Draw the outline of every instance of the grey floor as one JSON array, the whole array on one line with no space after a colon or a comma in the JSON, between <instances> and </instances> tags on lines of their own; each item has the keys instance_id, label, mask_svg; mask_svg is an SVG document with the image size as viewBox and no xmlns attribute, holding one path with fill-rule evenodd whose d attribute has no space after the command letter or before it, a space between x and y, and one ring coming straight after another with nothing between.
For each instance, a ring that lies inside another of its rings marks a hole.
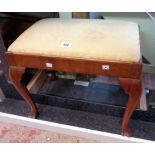
<instances>
[{"instance_id":1,"label":"grey floor","mask_svg":"<svg viewBox=\"0 0 155 155\"><path fill-rule=\"evenodd\" d=\"M37 104L37 106L39 110L39 115L37 119L60 123L75 126L91 129L100 131L104 131L112 133L120 134L120 130L121 118L102 114L97 114L88 112L84 112L76 110L72 110L64 108L55 107L55 106ZM130 126L132 130L132 137L136 137L145 139L150 140L155 140L155 123L151 122L147 122L138 120L131 120L130 122ZM0 111L2 112L20 115L23 116L27 116L28 111L27 106L25 102L21 100L16 100L7 98L3 101L5 102L0 103Z\"/></svg>"}]
</instances>

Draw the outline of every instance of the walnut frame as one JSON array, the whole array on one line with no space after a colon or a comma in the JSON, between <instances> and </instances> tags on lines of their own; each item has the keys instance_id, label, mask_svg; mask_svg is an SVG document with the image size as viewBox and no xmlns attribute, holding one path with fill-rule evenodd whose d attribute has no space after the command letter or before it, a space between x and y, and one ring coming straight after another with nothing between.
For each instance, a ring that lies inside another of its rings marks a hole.
<instances>
[{"instance_id":1,"label":"walnut frame","mask_svg":"<svg viewBox=\"0 0 155 155\"><path fill-rule=\"evenodd\" d=\"M112 76L116 76L119 78L119 82L122 87L129 96L129 98L124 114L121 128L122 132L122 135L126 135L129 136L129 130L130 132L128 125L130 119L139 102L141 94L142 88L142 83L141 79L142 71L142 64L141 59L138 63L116 62L111 62L99 60L100 61L92 60L77 59L67 58L51 57L34 55L22 54L14 54L10 52L6 53L6 55L9 66L9 75L10 79L13 83L13 84L22 97L24 98L30 109L30 113L29 117L35 118L37 115L37 109L35 104L30 94L24 85L20 82L24 73L26 68L40 69L45 70L49 70L53 71L58 70L60 71L71 72L87 74L96 74ZM110 66L110 70L103 70L102 65L106 65ZM51 63L53 67L48 67L47 68L46 63Z\"/></svg>"}]
</instances>

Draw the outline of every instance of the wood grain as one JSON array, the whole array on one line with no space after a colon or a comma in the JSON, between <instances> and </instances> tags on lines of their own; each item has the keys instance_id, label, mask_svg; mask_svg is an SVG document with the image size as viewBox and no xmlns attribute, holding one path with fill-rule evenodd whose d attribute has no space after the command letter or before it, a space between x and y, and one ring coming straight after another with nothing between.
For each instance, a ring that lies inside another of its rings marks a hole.
<instances>
[{"instance_id":1,"label":"wood grain","mask_svg":"<svg viewBox=\"0 0 155 155\"><path fill-rule=\"evenodd\" d=\"M6 53L6 55L9 66L15 66L22 67L39 69L54 70L62 71L67 72L71 72L87 74L96 74L121 77L127 78L131 78L138 79L141 77L142 67L141 63L134 63L116 62L112 62L92 60L74 59L69 58L49 57L33 55L17 54L10 53ZM108 70L104 70L102 69L102 65L109 65L110 67L110 69ZM46 63L52 63L52 67L51 68L46 66Z\"/></svg>"},{"instance_id":2,"label":"wood grain","mask_svg":"<svg viewBox=\"0 0 155 155\"><path fill-rule=\"evenodd\" d=\"M30 68L46 70L55 71L73 72L77 73L88 74L95 74L113 76L119 77L119 81L121 85L129 96L129 98L125 112L123 118L122 125L121 130L122 128L122 134L125 135L129 135L129 129L128 124L132 114L136 108L138 104L140 99L142 86L141 87L142 66L141 61L136 63L118 62L113 62L97 60L88 60L78 59L66 58L54 57L40 56L34 55L18 54L14 54L9 52L5 54L7 59L9 66L10 75L11 79L19 93L21 94L29 106L31 110L31 116L35 117L37 112L35 105L27 89L20 82L21 79L24 72L25 68ZM103 65L108 66L108 69L103 69Z\"/></svg>"},{"instance_id":3,"label":"wood grain","mask_svg":"<svg viewBox=\"0 0 155 155\"><path fill-rule=\"evenodd\" d=\"M119 82L120 84L124 89L125 93L129 95L129 97L126 108L124 114L121 128L122 130L122 134L128 136L129 136L130 132L130 128L128 126L129 121L131 117L131 116L136 108L140 101L141 94L142 88L142 82L139 78L139 80L135 79L123 78L119 78Z\"/></svg>"},{"instance_id":4,"label":"wood grain","mask_svg":"<svg viewBox=\"0 0 155 155\"><path fill-rule=\"evenodd\" d=\"M37 115L37 109L35 104L29 92L26 87L26 86L23 85L21 81L22 77L25 72L25 68L21 67L16 67L10 66L9 69L9 77L13 84L16 89L23 98L24 98L28 105L30 109L30 112L28 116L32 118L35 118Z\"/></svg>"}]
</instances>

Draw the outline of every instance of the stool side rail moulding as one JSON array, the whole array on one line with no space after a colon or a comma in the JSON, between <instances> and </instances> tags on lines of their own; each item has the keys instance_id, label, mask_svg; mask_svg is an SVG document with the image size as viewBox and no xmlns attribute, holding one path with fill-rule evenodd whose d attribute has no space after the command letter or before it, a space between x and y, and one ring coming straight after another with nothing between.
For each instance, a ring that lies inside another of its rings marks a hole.
<instances>
[{"instance_id":1,"label":"stool side rail moulding","mask_svg":"<svg viewBox=\"0 0 155 155\"><path fill-rule=\"evenodd\" d=\"M122 129L122 135L126 135L128 136L130 132L128 125L130 119L132 114L136 108L139 102L141 94L142 88L142 82L141 78L142 74L142 63L141 59L138 63L116 62L103 61L78 59L69 58L51 57L34 55L24 54L14 54L9 51L9 52L6 53L6 57L8 62L9 68L9 75L10 79L17 90L23 98L24 98L30 109L30 112L29 117L34 118L37 116L37 109L35 104L29 92L26 87L21 82L21 80L26 68L41 69L46 70L71 72L87 74L95 74L113 76L117 76L120 84L124 90L129 96L128 102L126 107L125 110L122 122L121 131ZM111 67L107 70L103 70L103 65L104 65ZM48 63L53 65L49 67L46 64Z\"/></svg>"}]
</instances>

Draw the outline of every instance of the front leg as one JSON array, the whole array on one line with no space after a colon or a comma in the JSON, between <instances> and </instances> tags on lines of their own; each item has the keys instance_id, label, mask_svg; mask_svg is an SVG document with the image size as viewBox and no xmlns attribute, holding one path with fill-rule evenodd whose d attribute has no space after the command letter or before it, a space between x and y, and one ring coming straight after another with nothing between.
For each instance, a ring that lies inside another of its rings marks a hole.
<instances>
[{"instance_id":1,"label":"front leg","mask_svg":"<svg viewBox=\"0 0 155 155\"><path fill-rule=\"evenodd\" d=\"M135 79L123 78L119 78L119 82L120 84L128 95L129 95L128 103L127 104L123 118L122 124L121 127L122 131L122 135L124 135L129 136L130 130L128 126L129 121L131 117L131 116L139 103L141 95L142 87L142 83L140 79Z\"/></svg>"},{"instance_id":2,"label":"front leg","mask_svg":"<svg viewBox=\"0 0 155 155\"><path fill-rule=\"evenodd\" d=\"M9 69L9 77L13 84L16 89L23 98L24 98L30 109L30 113L29 113L28 117L35 118L37 114L37 109L35 104L29 92L25 86L26 85L22 84L21 80L24 73L25 73L25 69L24 67L20 67L10 66Z\"/></svg>"}]
</instances>

